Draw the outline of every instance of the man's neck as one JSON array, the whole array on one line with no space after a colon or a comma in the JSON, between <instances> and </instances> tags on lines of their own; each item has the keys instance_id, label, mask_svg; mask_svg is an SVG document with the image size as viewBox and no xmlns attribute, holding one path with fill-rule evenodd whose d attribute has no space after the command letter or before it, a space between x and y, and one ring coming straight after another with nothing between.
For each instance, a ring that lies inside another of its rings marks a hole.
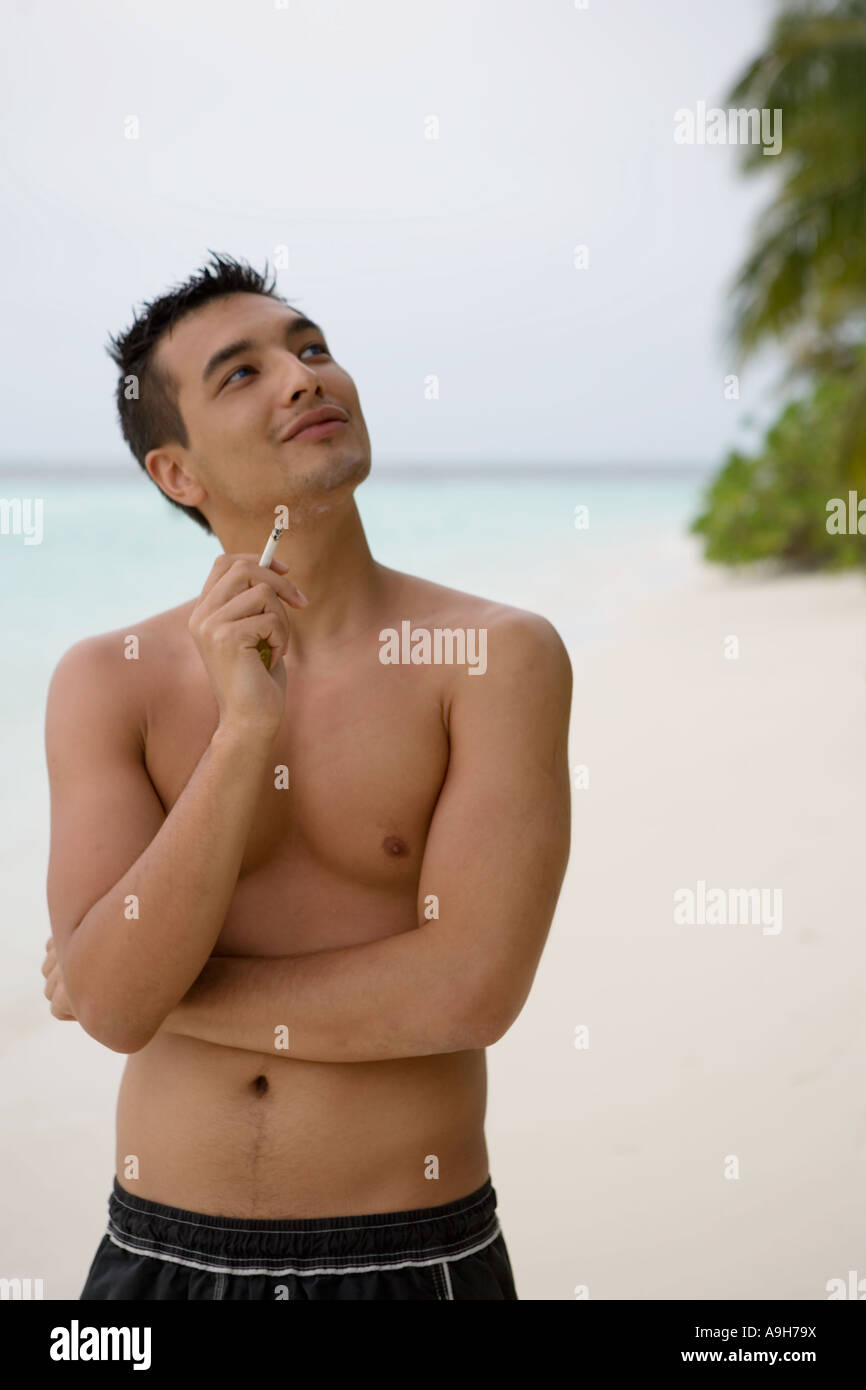
<instances>
[{"instance_id":1,"label":"man's neck","mask_svg":"<svg viewBox=\"0 0 866 1390\"><path fill-rule=\"evenodd\" d=\"M292 637L288 659L291 664L302 663L310 656L357 634L376 622L376 610L382 584L381 567L373 560L353 496L344 503L315 512L312 508L289 514L289 528L281 537L274 555L289 566L287 577L309 600L308 608L288 610ZM219 527L219 539L226 553L261 553L275 522L272 512L255 521L245 517Z\"/></svg>"}]
</instances>

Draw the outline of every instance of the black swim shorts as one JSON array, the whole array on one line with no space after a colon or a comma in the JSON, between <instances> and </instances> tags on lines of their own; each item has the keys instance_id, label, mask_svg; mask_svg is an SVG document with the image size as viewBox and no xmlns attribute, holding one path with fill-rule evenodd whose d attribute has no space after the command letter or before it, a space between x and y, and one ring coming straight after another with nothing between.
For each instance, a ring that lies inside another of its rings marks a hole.
<instances>
[{"instance_id":1,"label":"black swim shorts","mask_svg":"<svg viewBox=\"0 0 866 1390\"><path fill-rule=\"evenodd\" d=\"M108 1205L109 1223L88 1273L80 1300L228 1300L232 1301L331 1300L517 1300L510 1260L496 1212L496 1194L489 1177L474 1193L442 1205L380 1214L283 1220L231 1218L201 1214L141 1199L120 1186L115 1177Z\"/></svg>"}]
</instances>

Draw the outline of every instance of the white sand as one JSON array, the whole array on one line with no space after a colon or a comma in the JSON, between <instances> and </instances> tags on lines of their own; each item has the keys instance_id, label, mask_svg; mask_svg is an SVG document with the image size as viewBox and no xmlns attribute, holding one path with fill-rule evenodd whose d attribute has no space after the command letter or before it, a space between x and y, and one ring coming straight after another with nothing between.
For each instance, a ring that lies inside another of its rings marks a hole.
<instances>
[{"instance_id":1,"label":"white sand","mask_svg":"<svg viewBox=\"0 0 866 1390\"><path fill-rule=\"evenodd\" d=\"M866 1094L862 1015L866 965L863 902L863 789L866 760L866 586L858 575L746 580L699 565L685 541L675 565L682 587L635 603L648 550L637 546L621 576L621 593L633 604L618 642L576 654L570 763L589 766L590 789L575 791L573 854L555 923L528 1003L513 1029L490 1053L489 1149L502 1222L522 1299L571 1299L583 1284L593 1299L826 1298L826 1280L866 1269L862 1167L866 1142ZM0 1075L4 1098L2 1275L44 1278L48 1298L76 1297L102 1232L112 1174L114 1102L124 1058L100 1048L74 1025L53 1021L41 996L37 879L45 864L38 852L27 860L19 902L30 903L33 994L17 994L3 1021ZM760 925L674 926L673 891L702 881L712 888L782 888L784 918L778 935L764 934ZM551 615L556 579L524 602ZM724 660L722 643L730 633L740 638L739 660ZM590 1048L574 1049L574 1029L588 1026ZM728 1154L740 1161L736 1181L723 1175Z\"/></svg>"},{"instance_id":2,"label":"white sand","mask_svg":"<svg viewBox=\"0 0 866 1390\"><path fill-rule=\"evenodd\" d=\"M572 859L552 932L529 1002L514 1027L490 1053L489 1143L502 1223L523 1298L564 1299L584 1284L593 1299L823 1299L830 1278L866 1277L866 1207L863 1197L866 1115L864 856L864 773L866 769L866 584L858 575L748 580L697 565L684 590L636 606L622 641L575 668L570 765L588 764L590 789L575 791ZM778 935L764 934L760 925L673 925L673 891L703 881L710 887L782 888L784 923ZM739 636L739 660L723 659L727 635ZM590 1048L575 1050L574 1029L588 1025ZM739 1159L739 1179L725 1178L727 1155Z\"/></svg>"}]
</instances>

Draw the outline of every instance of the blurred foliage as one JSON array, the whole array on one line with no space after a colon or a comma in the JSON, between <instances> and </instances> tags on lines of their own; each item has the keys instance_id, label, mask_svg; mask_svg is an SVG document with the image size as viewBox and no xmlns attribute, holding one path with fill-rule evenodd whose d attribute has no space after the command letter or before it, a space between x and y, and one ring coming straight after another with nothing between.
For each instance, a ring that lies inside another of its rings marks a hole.
<instances>
[{"instance_id":1,"label":"blurred foliage","mask_svg":"<svg viewBox=\"0 0 866 1390\"><path fill-rule=\"evenodd\" d=\"M866 534L834 534L828 531L828 501L840 498L848 521L848 488L839 478L840 437L853 385L851 375L824 374L807 397L791 402L768 432L759 453L754 458L733 450L708 490L705 509L690 529L703 537L706 559L736 565L759 560L776 560L793 569L839 569L866 564Z\"/></svg>"},{"instance_id":2,"label":"blurred foliage","mask_svg":"<svg viewBox=\"0 0 866 1390\"><path fill-rule=\"evenodd\" d=\"M727 106L782 110L782 148L778 156L765 156L761 144L740 147L742 171L775 176L775 189L755 228L753 244L734 284L730 335L742 362L770 339L782 343L788 353L789 375L803 395L785 408L755 459L733 452L707 494L706 509L691 528L706 538L706 558L734 564L774 556L791 564L835 567L866 562L862 536L830 536L826 530L826 500L853 491L866 495L866 194L866 0L783 0L765 50L745 69L727 98Z\"/></svg>"}]
</instances>

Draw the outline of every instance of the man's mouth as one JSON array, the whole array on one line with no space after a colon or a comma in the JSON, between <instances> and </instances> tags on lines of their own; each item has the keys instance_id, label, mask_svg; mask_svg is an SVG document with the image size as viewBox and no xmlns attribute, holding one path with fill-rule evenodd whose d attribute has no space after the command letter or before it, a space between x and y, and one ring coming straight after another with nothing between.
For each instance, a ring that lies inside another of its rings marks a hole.
<instances>
[{"instance_id":1,"label":"man's mouth","mask_svg":"<svg viewBox=\"0 0 866 1390\"><path fill-rule=\"evenodd\" d=\"M348 421L347 413L341 408L334 406L324 406L303 413L293 421L281 437L281 443L302 439L311 440L325 436L346 425Z\"/></svg>"},{"instance_id":2,"label":"man's mouth","mask_svg":"<svg viewBox=\"0 0 866 1390\"><path fill-rule=\"evenodd\" d=\"M339 420L330 420L306 428L292 435L288 441L294 443L307 440L311 441L329 436L346 428L346 422Z\"/></svg>"}]
</instances>

